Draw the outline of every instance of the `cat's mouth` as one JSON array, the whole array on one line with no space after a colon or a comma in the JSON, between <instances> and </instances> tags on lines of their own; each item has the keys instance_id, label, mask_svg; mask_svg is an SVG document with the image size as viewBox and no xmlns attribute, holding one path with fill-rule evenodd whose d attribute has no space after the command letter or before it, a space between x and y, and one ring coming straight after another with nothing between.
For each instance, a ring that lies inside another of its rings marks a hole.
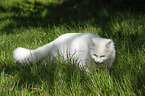
<instances>
[{"instance_id":1,"label":"cat's mouth","mask_svg":"<svg viewBox=\"0 0 145 96\"><path fill-rule=\"evenodd\" d=\"M100 62L102 63L98 62L95 62L95 65L106 65L106 62Z\"/></svg>"},{"instance_id":2,"label":"cat's mouth","mask_svg":"<svg viewBox=\"0 0 145 96\"><path fill-rule=\"evenodd\" d=\"M101 62L97 62L94 60L93 60L95 64L96 67L104 67L108 64L107 63L106 61Z\"/></svg>"}]
</instances>

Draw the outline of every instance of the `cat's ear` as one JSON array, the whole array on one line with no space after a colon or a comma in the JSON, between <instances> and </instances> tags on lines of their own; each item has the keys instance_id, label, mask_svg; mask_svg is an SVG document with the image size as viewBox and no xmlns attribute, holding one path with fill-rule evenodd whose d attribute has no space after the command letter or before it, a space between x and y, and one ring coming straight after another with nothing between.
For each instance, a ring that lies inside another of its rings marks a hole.
<instances>
[{"instance_id":1,"label":"cat's ear","mask_svg":"<svg viewBox=\"0 0 145 96\"><path fill-rule=\"evenodd\" d=\"M110 48L113 42L112 41L111 39L109 42L107 42L105 46L108 48Z\"/></svg>"},{"instance_id":2,"label":"cat's ear","mask_svg":"<svg viewBox=\"0 0 145 96\"><path fill-rule=\"evenodd\" d=\"M95 44L91 37L90 38L91 42L91 46L95 46Z\"/></svg>"}]
</instances>

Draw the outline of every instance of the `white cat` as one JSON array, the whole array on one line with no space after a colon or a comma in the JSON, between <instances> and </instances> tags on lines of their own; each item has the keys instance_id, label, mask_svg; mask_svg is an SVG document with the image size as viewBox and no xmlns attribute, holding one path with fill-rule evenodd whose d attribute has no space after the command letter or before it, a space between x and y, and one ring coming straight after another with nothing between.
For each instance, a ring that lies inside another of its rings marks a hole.
<instances>
[{"instance_id":1,"label":"white cat","mask_svg":"<svg viewBox=\"0 0 145 96\"><path fill-rule=\"evenodd\" d=\"M15 49L14 53L13 54L16 61L23 65L29 64L29 62L35 62L38 60L45 58L49 55L57 57L58 55L58 50L63 55L66 60L69 52L69 56L73 58L73 59L77 61L76 63L79 63L81 67L85 67L86 65L86 63L93 61L101 63L104 62L106 63L108 67L111 67L113 62L114 62L115 57L115 53L114 44L112 40L99 37L98 35L91 33L69 33L62 35L53 41L45 45L34 50L32 50L20 47Z\"/></svg>"}]
</instances>

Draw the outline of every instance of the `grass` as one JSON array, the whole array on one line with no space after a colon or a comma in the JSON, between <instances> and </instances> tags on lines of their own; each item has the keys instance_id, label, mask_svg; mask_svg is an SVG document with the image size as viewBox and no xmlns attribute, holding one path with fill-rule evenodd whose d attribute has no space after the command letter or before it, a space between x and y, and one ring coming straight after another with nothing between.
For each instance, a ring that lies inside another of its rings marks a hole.
<instances>
[{"instance_id":1,"label":"grass","mask_svg":"<svg viewBox=\"0 0 145 96\"><path fill-rule=\"evenodd\" d=\"M46 96L52 95L57 96L61 95L74 96L92 95L96 96L100 95L107 96L115 96L113 95L122 96L122 95L126 96L130 95L143 96L145 95L145 39L144 27L145 23L145 13L139 14L128 11L111 11L107 9L103 8L99 6L98 8L94 7L86 6L84 3L79 6L75 6L68 2L60 3L59 0L51 0L47 2L44 0L5 0L4 2L0 0L0 74L0 95L4 96L8 96L14 95L18 96L23 95L27 96L30 95L48 95ZM40 62L31 66L22 67L18 64L14 62L13 55L14 49L21 46L22 47L33 49L37 48L53 40L62 34L67 33L73 33L75 32L89 32L97 34L105 38L111 38L115 43L116 54L116 58L114 63L111 69L104 68L102 69L98 69L92 68L92 72L88 73L80 70L75 64L67 63L61 60L52 62L48 62L47 66ZM92 8L97 8L93 11Z\"/></svg>"}]
</instances>

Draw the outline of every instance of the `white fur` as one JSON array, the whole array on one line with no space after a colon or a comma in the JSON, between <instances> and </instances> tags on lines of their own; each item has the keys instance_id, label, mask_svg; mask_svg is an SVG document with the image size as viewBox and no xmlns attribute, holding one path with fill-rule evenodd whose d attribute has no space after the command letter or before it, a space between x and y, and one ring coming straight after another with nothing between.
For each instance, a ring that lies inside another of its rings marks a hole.
<instances>
[{"instance_id":1,"label":"white fur","mask_svg":"<svg viewBox=\"0 0 145 96\"><path fill-rule=\"evenodd\" d=\"M45 58L48 54L52 55L56 57L58 56L58 50L63 55L66 60L67 58L67 54L69 53L72 58L76 60L77 58L77 64L79 61L80 65L81 66L85 66L88 61L92 61L92 58L95 62L99 62L100 63L105 61L106 62L108 67L111 67L115 57L115 52L113 40L109 39L102 38L95 34L89 33L68 33L63 35L62 35L53 41L45 45L34 50L31 50L23 48L20 47L15 49L14 54L14 59L18 62L23 65L29 64L29 62L35 62L38 60Z\"/></svg>"}]
</instances>

